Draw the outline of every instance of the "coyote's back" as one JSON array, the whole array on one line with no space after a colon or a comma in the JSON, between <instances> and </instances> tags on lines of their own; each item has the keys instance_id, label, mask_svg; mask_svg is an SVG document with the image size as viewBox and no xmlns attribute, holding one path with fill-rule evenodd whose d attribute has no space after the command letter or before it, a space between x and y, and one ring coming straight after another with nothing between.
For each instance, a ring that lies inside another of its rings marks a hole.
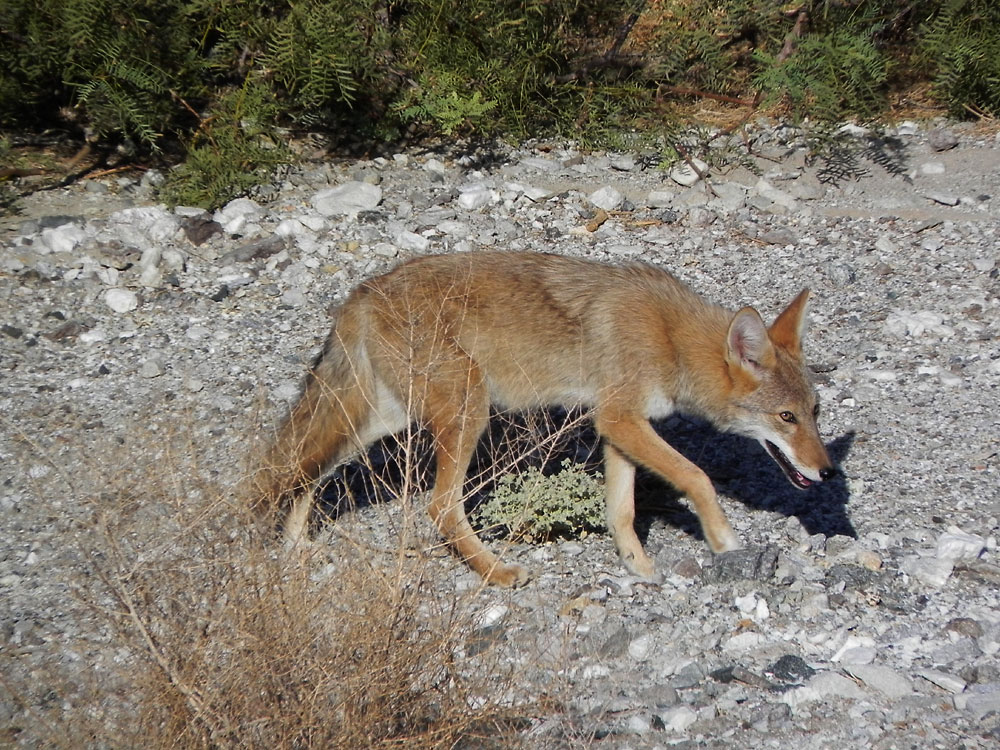
<instances>
[{"instance_id":1,"label":"coyote's back","mask_svg":"<svg viewBox=\"0 0 1000 750\"><path fill-rule=\"evenodd\" d=\"M738 542L704 473L657 436L647 420L681 410L701 415L722 428L757 438L799 488L827 478L834 473L816 428L817 400L805 372L800 345L807 295L805 291L767 328L751 307L732 313L708 303L666 272L647 265L615 266L537 253L471 253L417 258L359 286L340 308L323 349L307 375L303 391L255 478L255 502L262 511L293 502L285 523L285 536L293 540L305 531L314 483L328 466L343 461L381 437L399 431L415 420L427 426L433 436L437 470L430 506L432 518L460 556L489 581L509 585L526 580L521 566L501 563L477 538L464 513L462 487L473 451L487 423L490 404L507 410L559 405L590 407L605 445L608 527L628 568L639 575L653 576L653 566L632 529L634 468L637 462L655 471L688 496L700 518L708 542L715 552L737 548Z\"/></svg>"}]
</instances>

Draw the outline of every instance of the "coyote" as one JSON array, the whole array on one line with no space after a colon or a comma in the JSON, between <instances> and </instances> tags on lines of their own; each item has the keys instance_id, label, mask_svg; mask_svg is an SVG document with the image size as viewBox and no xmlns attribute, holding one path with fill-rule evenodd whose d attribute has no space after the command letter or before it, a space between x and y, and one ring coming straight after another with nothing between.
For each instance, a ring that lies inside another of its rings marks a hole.
<instances>
[{"instance_id":1,"label":"coyote","mask_svg":"<svg viewBox=\"0 0 1000 750\"><path fill-rule=\"evenodd\" d=\"M835 475L815 422L820 410L802 358L801 345L808 291L802 291L768 328L757 311L747 306L735 313L709 303L667 272L646 264L614 265L533 252L477 252L416 258L358 286L334 315L332 330L305 379L304 391L281 428L254 481L254 505L263 512L289 506L284 522L285 539L294 540L306 531L314 486L326 467L345 461L376 440L402 430L415 420L428 427L433 439L437 473L428 511L441 533L463 559L489 583L517 586L528 579L521 565L501 563L474 533L463 508L463 484L475 447L488 422L490 406L515 410L557 405L589 407L604 447L607 525L626 568L637 576L654 577L654 566L633 529L635 465L651 469L686 495L696 511L709 547L717 553L740 548L739 540L726 518L707 475L658 436L648 421L681 411L706 418L718 428L758 439L795 487L803 489Z\"/></svg>"}]
</instances>

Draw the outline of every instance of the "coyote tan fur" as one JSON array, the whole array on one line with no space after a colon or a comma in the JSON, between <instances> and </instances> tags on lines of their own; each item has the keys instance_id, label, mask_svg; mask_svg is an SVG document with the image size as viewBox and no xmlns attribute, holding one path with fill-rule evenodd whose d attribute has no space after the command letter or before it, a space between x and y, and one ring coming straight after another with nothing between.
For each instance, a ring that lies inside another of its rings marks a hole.
<instances>
[{"instance_id":1,"label":"coyote tan fur","mask_svg":"<svg viewBox=\"0 0 1000 750\"><path fill-rule=\"evenodd\" d=\"M290 540L305 532L315 482L327 467L343 462L380 437L400 431L416 419L433 434L436 475L429 511L440 531L461 557L491 584L516 585L528 579L524 567L501 563L476 535L463 511L463 483L474 449L487 424L490 405L517 410L556 405L589 407L604 444L607 524L625 566L636 575L653 576L654 566L633 530L635 465L651 469L687 496L699 518L707 542L715 553L740 547L707 475L658 436L648 420L680 411L704 417L719 428L758 439L796 487L804 488L835 474L816 426L817 398L807 376L800 345L808 292L801 292L768 328L754 309L746 307L734 313L707 302L667 272L645 264L617 266L547 254L488 252L420 257L359 286L339 309L324 347L307 376L303 394L292 410L255 479L255 504L264 512L291 505L283 527Z\"/></svg>"}]
</instances>

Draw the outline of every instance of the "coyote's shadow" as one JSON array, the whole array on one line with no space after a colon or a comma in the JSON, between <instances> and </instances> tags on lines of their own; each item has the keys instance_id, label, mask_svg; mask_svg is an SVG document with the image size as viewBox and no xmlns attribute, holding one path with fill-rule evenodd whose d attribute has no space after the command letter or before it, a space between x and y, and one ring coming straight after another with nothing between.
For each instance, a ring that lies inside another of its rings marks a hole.
<instances>
[{"instance_id":1,"label":"coyote's shadow","mask_svg":"<svg viewBox=\"0 0 1000 750\"><path fill-rule=\"evenodd\" d=\"M676 416L655 427L668 442L707 473L719 493L749 506L798 518L805 530L810 534L858 536L848 514L849 489L842 475L804 491L792 487L777 465L757 443L743 437L719 432L701 421ZM589 419L582 419L579 412L553 409L523 414L494 414L477 450L466 481L467 508L471 510L492 492L500 475L534 466L549 474L559 471L567 457L590 471L602 470L600 444ZM434 467L432 440L426 432L413 427L408 432L376 442L361 459L338 467L323 480L317 493L317 511L314 522L333 521L345 512L429 490L433 485ZM675 489L650 472L640 469L636 481L637 531L643 539L656 519L702 539L702 532L696 515ZM834 465L840 465L850 451L855 433L848 433L826 444Z\"/></svg>"},{"instance_id":2,"label":"coyote's shadow","mask_svg":"<svg viewBox=\"0 0 1000 750\"><path fill-rule=\"evenodd\" d=\"M843 474L805 490L794 488L778 466L758 443L742 436L719 432L701 421L684 418L672 418L667 425L657 425L659 433L675 448L706 472L720 494L734 499L753 509L767 510L798 519L808 534L858 536L848 513L849 490ZM636 500L639 513L645 515L647 524L657 518L702 538L699 520L674 489L649 472L640 472L637 479ZM849 454L855 433L850 432L827 443L826 448L835 466L839 466ZM642 536L647 528L639 527Z\"/></svg>"}]
</instances>

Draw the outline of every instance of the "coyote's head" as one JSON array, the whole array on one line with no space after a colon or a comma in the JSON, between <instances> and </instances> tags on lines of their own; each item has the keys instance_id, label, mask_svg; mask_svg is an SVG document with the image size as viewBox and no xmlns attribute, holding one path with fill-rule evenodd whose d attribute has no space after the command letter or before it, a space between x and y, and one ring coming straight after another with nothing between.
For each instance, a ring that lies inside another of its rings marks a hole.
<instances>
[{"instance_id":1,"label":"coyote's head","mask_svg":"<svg viewBox=\"0 0 1000 750\"><path fill-rule=\"evenodd\" d=\"M809 292L804 289L767 329L757 310L749 307L741 309L732 320L727 335L727 364L734 386L733 418L730 423L730 430L758 440L781 468L792 484L801 490L836 475L818 431L817 420L820 410L816 394L809 380L802 357L801 341Z\"/></svg>"}]
</instances>

